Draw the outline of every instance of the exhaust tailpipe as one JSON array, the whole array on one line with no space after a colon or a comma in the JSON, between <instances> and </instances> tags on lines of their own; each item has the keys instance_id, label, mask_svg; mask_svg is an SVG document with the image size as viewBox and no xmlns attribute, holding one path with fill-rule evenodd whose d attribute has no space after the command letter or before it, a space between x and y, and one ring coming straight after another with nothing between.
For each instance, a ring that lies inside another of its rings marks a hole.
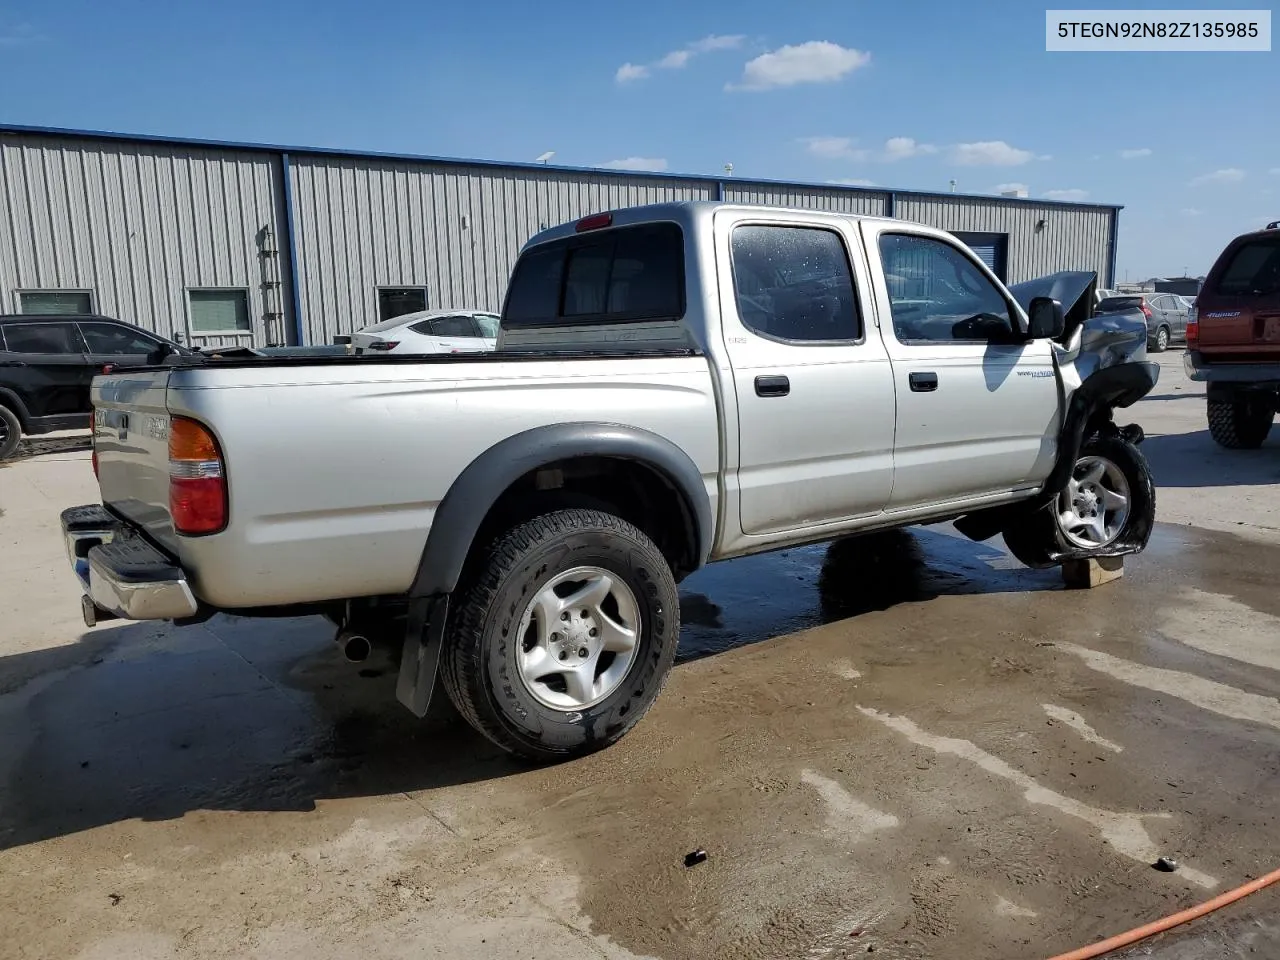
<instances>
[{"instance_id":1,"label":"exhaust tailpipe","mask_svg":"<svg viewBox=\"0 0 1280 960\"><path fill-rule=\"evenodd\" d=\"M367 636L357 631L344 629L338 631L335 640L342 650L344 656L349 662L358 663L365 661L371 653L371 643Z\"/></svg>"}]
</instances>

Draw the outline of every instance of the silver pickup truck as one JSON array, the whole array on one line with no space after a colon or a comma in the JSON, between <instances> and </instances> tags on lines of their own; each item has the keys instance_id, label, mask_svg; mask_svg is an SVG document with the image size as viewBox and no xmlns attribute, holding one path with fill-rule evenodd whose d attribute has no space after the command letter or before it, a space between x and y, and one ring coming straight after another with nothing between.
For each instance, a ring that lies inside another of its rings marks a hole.
<instances>
[{"instance_id":1,"label":"silver pickup truck","mask_svg":"<svg viewBox=\"0 0 1280 960\"><path fill-rule=\"evenodd\" d=\"M1145 330L1092 316L1094 274L1061 274L1009 290L953 235L911 222L752 206L694 203L615 210L540 233L526 245L512 274L496 352L471 356L184 356L94 379L94 461L103 501L63 513L68 554L84 586L86 622L116 617L197 622L222 611L248 616L324 613L354 658L374 639L402 643L398 698L422 715L438 674L462 715L503 748L536 759L560 758L600 748L622 737L654 702L672 664L679 633L678 581L708 562L883 528L951 520L974 540L1002 533L1015 556L1031 565L1143 550L1154 519L1154 491L1136 426L1116 427L1112 414L1152 388L1158 369L1145 360Z\"/></svg>"}]
</instances>

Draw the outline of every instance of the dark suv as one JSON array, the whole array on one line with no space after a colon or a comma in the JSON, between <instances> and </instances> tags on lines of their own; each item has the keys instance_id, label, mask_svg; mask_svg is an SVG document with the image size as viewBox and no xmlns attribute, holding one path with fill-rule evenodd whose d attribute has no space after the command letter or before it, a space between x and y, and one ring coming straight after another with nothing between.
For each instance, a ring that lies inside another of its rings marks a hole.
<instances>
[{"instance_id":1,"label":"dark suv","mask_svg":"<svg viewBox=\"0 0 1280 960\"><path fill-rule=\"evenodd\" d=\"M1183 363L1190 378L1207 383L1207 416L1210 433L1218 444L1232 449L1252 449L1261 446L1270 431L1280 400L1280 220L1263 230L1239 236L1229 244L1209 271L1187 327L1188 352Z\"/></svg>"},{"instance_id":2,"label":"dark suv","mask_svg":"<svg viewBox=\"0 0 1280 960\"><path fill-rule=\"evenodd\" d=\"M159 361L170 354L192 352L178 344L127 323L101 316L0 315L0 460L12 454L22 434L41 434L59 430L89 428L91 411L89 399L92 378L108 364L127 366Z\"/></svg>"}]
</instances>

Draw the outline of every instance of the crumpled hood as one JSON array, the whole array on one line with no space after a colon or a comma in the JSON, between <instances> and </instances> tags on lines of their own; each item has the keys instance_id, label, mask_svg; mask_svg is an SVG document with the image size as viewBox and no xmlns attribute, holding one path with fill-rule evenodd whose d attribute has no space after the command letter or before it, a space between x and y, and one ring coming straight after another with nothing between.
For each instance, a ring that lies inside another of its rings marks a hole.
<instances>
[{"instance_id":1,"label":"crumpled hood","mask_svg":"<svg viewBox=\"0 0 1280 960\"><path fill-rule=\"evenodd\" d=\"M1096 288L1097 273L1092 271L1063 271L1010 286L1009 290L1022 308L1028 311L1031 300L1039 296L1046 296L1056 300L1061 304L1065 315L1078 305L1079 301L1087 294L1086 303L1091 304L1093 300L1093 292Z\"/></svg>"}]
</instances>

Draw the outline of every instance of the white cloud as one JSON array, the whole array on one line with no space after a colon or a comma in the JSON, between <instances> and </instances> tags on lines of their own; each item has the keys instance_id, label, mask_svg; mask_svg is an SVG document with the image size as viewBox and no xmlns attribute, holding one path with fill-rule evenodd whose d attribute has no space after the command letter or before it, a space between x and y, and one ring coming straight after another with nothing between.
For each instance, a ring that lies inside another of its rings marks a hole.
<instances>
[{"instance_id":1,"label":"white cloud","mask_svg":"<svg viewBox=\"0 0 1280 960\"><path fill-rule=\"evenodd\" d=\"M727 90L757 91L808 83L827 83L836 81L869 62L870 54L856 49L846 48L829 41L811 41L795 45L787 45L754 58L744 66L741 83L725 85Z\"/></svg>"},{"instance_id":2,"label":"white cloud","mask_svg":"<svg viewBox=\"0 0 1280 960\"><path fill-rule=\"evenodd\" d=\"M848 137L818 136L801 139L811 154L824 159L835 159L864 160L869 157L870 151L856 146L857 141Z\"/></svg>"},{"instance_id":3,"label":"white cloud","mask_svg":"<svg viewBox=\"0 0 1280 960\"><path fill-rule=\"evenodd\" d=\"M1047 199L1063 201L1077 201L1084 200L1088 195L1088 191L1077 188L1069 188L1067 189L1057 189L1045 191L1043 195Z\"/></svg>"},{"instance_id":4,"label":"white cloud","mask_svg":"<svg viewBox=\"0 0 1280 960\"><path fill-rule=\"evenodd\" d=\"M1029 192L1028 184L1016 182L997 184L993 191L997 193L1002 193L1010 191L1016 191Z\"/></svg>"},{"instance_id":5,"label":"white cloud","mask_svg":"<svg viewBox=\"0 0 1280 960\"><path fill-rule=\"evenodd\" d=\"M894 137L888 139L885 143L883 154L883 159L888 162L904 159L926 154L932 154L937 152L937 147L932 144L920 143L909 137Z\"/></svg>"},{"instance_id":6,"label":"white cloud","mask_svg":"<svg viewBox=\"0 0 1280 960\"><path fill-rule=\"evenodd\" d=\"M625 63L615 74L616 82L624 83L649 77L653 69L680 69L686 66L693 57L699 54L739 47L745 39L745 35L710 35L669 52L650 64L639 64Z\"/></svg>"},{"instance_id":7,"label":"white cloud","mask_svg":"<svg viewBox=\"0 0 1280 960\"><path fill-rule=\"evenodd\" d=\"M955 164L970 166L982 165L1003 166L1014 166L1023 164L1033 159L1035 155L1030 151L1014 147L1003 141L983 141L979 142L957 144L952 149L952 160Z\"/></svg>"},{"instance_id":8,"label":"white cloud","mask_svg":"<svg viewBox=\"0 0 1280 960\"><path fill-rule=\"evenodd\" d=\"M623 83L634 81L648 77L650 72L648 68L642 65L633 64L628 62L619 67L615 75L616 82Z\"/></svg>"},{"instance_id":9,"label":"white cloud","mask_svg":"<svg viewBox=\"0 0 1280 960\"><path fill-rule=\"evenodd\" d=\"M662 172L667 170L668 164L666 158L653 158L633 156L609 161L600 166L609 169L620 169L651 172Z\"/></svg>"},{"instance_id":10,"label":"white cloud","mask_svg":"<svg viewBox=\"0 0 1280 960\"><path fill-rule=\"evenodd\" d=\"M1238 168L1224 168L1193 178L1189 185L1220 184L1238 183L1246 177L1245 171Z\"/></svg>"},{"instance_id":11,"label":"white cloud","mask_svg":"<svg viewBox=\"0 0 1280 960\"><path fill-rule=\"evenodd\" d=\"M688 49L696 53L702 53L728 49L739 48L745 39L745 35L710 35L688 45Z\"/></svg>"},{"instance_id":12,"label":"white cloud","mask_svg":"<svg viewBox=\"0 0 1280 960\"><path fill-rule=\"evenodd\" d=\"M1127 160L1147 157L1152 154L1152 149L1143 147L1145 148L1138 148L1122 149L1119 153L1120 158Z\"/></svg>"},{"instance_id":13,"label":"white cloud","mask_svg":"<svg viewBox=\"0 0 1280 960\"><path fill-rule=\"evenodd\" d=\"M1200 216L1202 211L1196 208L1183 208L1179 211L1181 215L1189 217L1196 217Z\"/></svg>"},{"instance_id":14,"label":"white cloud","mask_svg":"<svg viewBox=\"0 0 1280 960\"><path fill-rule=\"evenodd\" d=\"M863 187L871 187L876 186L875 182L867 179L857 178L841 178L828 181L829 184L837 185Z\"/></svg>"}]
</instances>

